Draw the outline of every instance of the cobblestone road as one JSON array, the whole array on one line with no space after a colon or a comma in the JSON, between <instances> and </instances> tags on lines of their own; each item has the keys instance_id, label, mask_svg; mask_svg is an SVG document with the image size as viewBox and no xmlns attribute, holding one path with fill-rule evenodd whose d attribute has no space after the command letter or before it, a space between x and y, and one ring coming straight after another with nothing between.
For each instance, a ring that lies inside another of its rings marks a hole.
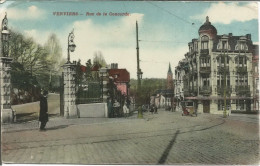
<instances>
[{"instance_id":1,"label":"cobblestone road","mask_svg":"<svg viewBox=\"0 0 260 166\"><path fill-rule=\"evenodd\" d=\"M77 164L254 164L259 165L259 124L235 118L231 118L223 119L220 115L200 114L196 117L181 116L180 112L168 112L159 110L159 114L144 113L144 119L131 118L127 119L122 118L104 119L92 118L72 119L52 118L48 124L46 132L39 132L37 128L37 122L26 123L17 125L4 125L2 158L5 163L43 163L54 164L58 163Z\"/></svg>"}]
</instances>

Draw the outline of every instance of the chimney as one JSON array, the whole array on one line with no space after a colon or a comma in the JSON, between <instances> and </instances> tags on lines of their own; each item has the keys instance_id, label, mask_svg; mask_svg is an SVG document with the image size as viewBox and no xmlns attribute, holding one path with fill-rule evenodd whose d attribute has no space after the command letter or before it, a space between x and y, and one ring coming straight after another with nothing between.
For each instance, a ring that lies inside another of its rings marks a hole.
<instances>
[{"instance_id":1,"label":"chimney","mask_svg":"<svg viewBox=\"0 0 260 166\"><path fill-rule=\"evenodd\" d=\"M116 63L111 63L111 69L118 69L118 64Z\"/></svg>"},{"instance_id":2,"label":"chimney","mask_svg":"<svg viewBox=\"0 0 260 166\"><path fill-rule=\"evenodd\" d=\"M246 34L246 38L249 40L251 40L251 34Z\"/></svg>"},{"instance_id":3,"label":"chimney","mask_svg":"<svg viewBox=\"0 0 260 166\"><path fill-rule=\"evenodd\" d=\"M232 33L229 33L229 37L232 37Z\"/></svg>"}]
</instances>

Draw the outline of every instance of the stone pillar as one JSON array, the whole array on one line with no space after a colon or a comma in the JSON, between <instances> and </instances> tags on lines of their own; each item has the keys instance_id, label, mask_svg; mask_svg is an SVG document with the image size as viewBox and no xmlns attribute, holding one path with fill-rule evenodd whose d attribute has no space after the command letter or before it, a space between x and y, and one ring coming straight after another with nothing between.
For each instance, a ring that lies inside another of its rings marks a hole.
<instances>
[{"instance_id":1,"label":"stone pillar","mask_svg":"<svg viewBox=\"0 0 260 166\"><path fill-rule=\"evenodd\" d=\"M235 100L232 100L231 103L231 109L229 110L233 111L236 110L236 105Z\"/></svg>"},{"instance_id":2,"label":"stone pillar","mask_svg":"<svg viewBox=\"0 0 260 166\"><path fill-rule=\"evenodd\" d=\"M12 58L8 57L0 57L0 84L1 92L0 90L1 97L0 101L1 105L1 112L2 122L4 123L8 123L13 122L14 118L14 116L13 112L11 108L11 98L10 94L11 90L11 77L10 72L11 68L10 65L12 61Z\"/></svg>"},{"instance_id":3,"label":"stone pillar","mask_svg":"<svg viewBox=\"0 0 260 166\"><path fill-rule=\"evenodd\" d=\"M69 118L74 118L78 117L78 115L75 100L76 102L76 88L75 84L76 66L76 61L73 61L73 63L69 62L68 62L61 67L63 67L64 83L64 117Z\"/></svg>"},{"instance_id":4,"label":"stone pillar","mask_svg":"<svg viewBox=\"0 0 260 166\"><path fill-rule=\"evenodd\" d=\"M101 68L99 72L100 80L101 80L102 96L101 96L103 100L102 102L105 103L107 102L108 94L108 87L107 85L109 81L109 77L108 70L107 68Z\"/></svg>"},{"instance_id":5,"label":"stone pillar","mask_svg":"<svg viewBox=\"0 0 260 166\"><path fill-rule=\"evenodd\" d=\"M211 100L210 107L210 113L215 114L222 114L223 112L222 111L218 111L218 107L217 100Z\"/></svg>"},{"instance_id":6,"label":"stone pillar","mask_svg":"<svg viewBox=\"0 0 260 166\"><path fill-rule=\"evenodd\" d=\"M197 112L199 113L203 113L203 105L202 101L198 101L198 108Z\"/></svg>"}]
</instances>

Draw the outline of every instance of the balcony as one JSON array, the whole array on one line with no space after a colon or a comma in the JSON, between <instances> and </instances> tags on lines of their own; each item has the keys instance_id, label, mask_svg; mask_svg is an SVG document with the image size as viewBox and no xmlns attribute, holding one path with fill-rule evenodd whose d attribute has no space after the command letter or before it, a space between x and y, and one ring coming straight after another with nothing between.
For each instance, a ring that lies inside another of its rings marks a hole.
<instances>
[{"instance_id":1,"label":"balcony","mask_svg":"<svg viewBox=\"0 0 260 166\"><path fill-rule=\"evenodd\" d=\"M201 49L200 52L201 55L208 55L209 53L209 49Z\"/></svg>"},{"instance_id":2,"label":"balcony","mask_svg":"<svg viewBox=\"0 0 260 166\"><path fill-rule=\"evenodd\" d=\"M238 74L247 74L247 67L243 67L245 66L241 67L243 66L239 67L236 67L236 70Z\"/></svg>"},{"instance_id":3,"label":"balcony","mask_svg":"<svg viewBox=\"0 0 260 166\"><path fill-rule=\"evenodd\" d=\"M239 95L250 95L250 86L248 85L239 85L235 87L236 94Z\"/></svg>"},{"instance_id":4,"label":"balcony","mask_svg":"<svg viewBox=\"0 0 260 166\"><path fill-rule=\"evenodd\" d=\"M189 89L184 89L184 96L186 97L190 96L190 92Z\"/></svg>"},{"instance_id":5,"label":"balcony","mask_svg":"<svg viewBox=\"0 0 260 166\"><path fill-rule=\"evenodd\" d=\"M210 67L200 67L200 73L205 74L210 74L211 70Z\"/></svg>"},{"instance_id":6,"label":"balcony","mask_svg":"<svg viewBox=\"0 0 260 166\"><path fill-rule=\"evenodd\" d=\"M217 86L217 91L218 95L219 95L223 96L224 94L224 86ZM229 96L231 95L232 91L232 86L226 86L226 95Z\"/></svg>"},{"instance_id":7,"label":"balcony","mask_svg":"<svg viewBox=\"0 0 260 166\"><path fill-rule=\"evenodd\" d=\"M198 91L197 86L193 86L193 90L191 86L190 90L190 94L193 96L196 96Z\"/></svg>"},{"instance_id":8,"label":"balcony","mask_svg":"<svg viewBox=\"0 0 260 166\"><path fill-rule=\"evenodd\" d=\"M212 90L213 89L209 86L203 86L199 88L200 92L201 95L208 96L211 94Z\"/></svg>"},{"instance_id":9,"label":"balcony","mask_svg":"<svg viewBox=\"0 0 260 166\"><path fill-rule=\"evenodd\" d=\"M225 66L220 66L218 67L218 71L220 74L224 74L225 71L227 75L229 72L229 66L223 67Z\"/></svg>"}]
</instances>

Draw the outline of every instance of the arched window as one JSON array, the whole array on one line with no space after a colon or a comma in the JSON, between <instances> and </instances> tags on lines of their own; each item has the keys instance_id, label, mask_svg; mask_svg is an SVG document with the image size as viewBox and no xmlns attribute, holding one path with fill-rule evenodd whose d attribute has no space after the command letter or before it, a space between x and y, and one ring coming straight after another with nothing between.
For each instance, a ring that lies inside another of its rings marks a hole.
<instances>
[{"instance_id":1,"label":"arched window","mask_svg":"<svg viewBox=\"0 0 260 166\"><path fill-rule=\"evenodd\" d=\"M202 36L201 39L201 49L208 49L208 47L209 37L205 35L206 36Z\"/></svg>"}]
</instances>

